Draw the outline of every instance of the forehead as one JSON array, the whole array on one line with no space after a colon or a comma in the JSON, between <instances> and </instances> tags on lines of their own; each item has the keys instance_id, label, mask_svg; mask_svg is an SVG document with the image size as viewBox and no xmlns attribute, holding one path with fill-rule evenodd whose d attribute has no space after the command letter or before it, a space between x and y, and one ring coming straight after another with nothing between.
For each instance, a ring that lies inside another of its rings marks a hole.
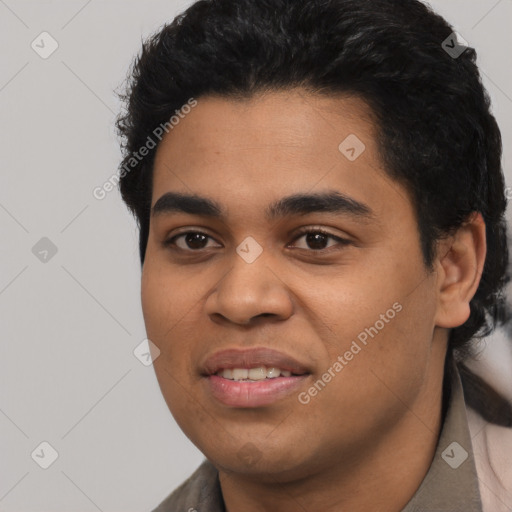
<instances>
[{"instance_id":1,"label":"forehead","mask_svg":"<svg viewBox=\"0 0 512 512\"><path fill-rule=\"evenodd\" d=\"M154 166L152 207L165 192L173 191L209 197L226 206L227 211L236 203L237 213L245 211L249 214L252 207L267 205L285 196L328 189L335 190L361 203L370 203L378 210L385 207L384 198L397 193L408 201L405 191L399 184L391 180L383 168L377 145L377 131L369 107L359 98L344 96L330 96L310 94L302 90L291 90L257 95L243 101L212 96L199 98L195 107L164 137L157 150Z\"/></svg>"}]
</instances>

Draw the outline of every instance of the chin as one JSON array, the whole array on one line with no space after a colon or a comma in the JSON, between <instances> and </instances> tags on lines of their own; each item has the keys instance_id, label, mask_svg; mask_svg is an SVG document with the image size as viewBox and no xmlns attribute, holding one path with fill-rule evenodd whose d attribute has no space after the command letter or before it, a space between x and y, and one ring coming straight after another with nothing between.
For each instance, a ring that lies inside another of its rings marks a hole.
<instances>
[{"instance_id":1,"label":"chin","mask_svg":"<svg viewBox=\"0 0 512 512\"><path fill-rule=\"evenodd\" d=\"M312 471L315 465L307 456L296 453L291 457L294 447L288 447L280 453L276 453L275 449L269 448L261 451L249 441L240 448L229 453L226 449L219 452L214 449L210 451L206 450L201 450L212 464L222 471L228 474L247 475L253 480L263 483L284 483L304 478Z\"/></svg>"}]
</instances>

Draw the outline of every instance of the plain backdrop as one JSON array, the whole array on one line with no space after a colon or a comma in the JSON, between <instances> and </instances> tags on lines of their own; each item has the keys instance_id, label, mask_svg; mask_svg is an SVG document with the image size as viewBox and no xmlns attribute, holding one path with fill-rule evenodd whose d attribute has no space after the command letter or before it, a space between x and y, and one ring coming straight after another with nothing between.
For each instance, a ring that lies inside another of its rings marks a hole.
<instances>
[{"instance_id":1,"label":"plain backdrop","mask_svg":"<svg viewBox=\"0 0 512 512\"><path fill-rule=\"evenodd\" d=\"M130 63L144 39L191 3L169 0L32 0L0 0L0 93L1 153L0 221L0 511L91 512L125 512L151 510L199 465L203 457L177 427L160 393L152 366L145 366L133 353L145 337L140 301L140 270L136 224L115 190L99 201L91 193L115 172L121 157L113 123L120 107L113 91L121 85ZM478 53L484 82L490 93L504 140L504 166L508 183L512 185L512 70L510 52L512 45L512 0L436 0L431 4L448 19ZM490 376L507 378L508 339L498 332L482 360ZM58 48L48 58L42 58L57 44ZM46 470L40 467L58 456Z\"/></svg>"}]
</instances>

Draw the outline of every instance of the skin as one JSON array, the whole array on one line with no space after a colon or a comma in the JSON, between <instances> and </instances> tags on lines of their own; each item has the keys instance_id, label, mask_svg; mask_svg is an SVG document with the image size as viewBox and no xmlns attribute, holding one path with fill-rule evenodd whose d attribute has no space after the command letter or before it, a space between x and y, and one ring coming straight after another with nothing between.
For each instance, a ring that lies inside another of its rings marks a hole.
<instances>
[{"instance_id":1,"label":"skin","mask_svg":"<svg viewBox=\"0 0 512 512\"><path fill-rule=\"evenodd\" d=\"M356 98L315 95L299 89L257 95L245 101L208 97L199 97L197 106L160 142L155 160L152 205L167 191L191 193L216 200L227 212L221 219L177 212L152 216L142 279L142 306L148 337L162 351L153 364L164 398L181 429L217 468L228 512L319 510L400 511L417 491L432 461L441 424L442 381L449 329L463 324L469 316L469 302L477 289L485 257L485 228L481 215L473 215L456 234L439 242L432 272L424 266L414 209L406 189L386 175L376 144L376 130L366 103ZM201 374L201 362L218 350L237 347L270 347L295 357L312 371L299 391L307 391L351 346L352 341L398 301L403 309L306 405L299 403L296 392L268 406L252 408L227 407L212 398ZM263 215L268 203L292 194L338 191L370 207L373 217L362 219L346 213L316 212L301 216L292 215L270 221ZM367 148L355 161L349 161L337 147L350 134L356 134ZM236 253L237 246L250 235L262 246L263 253L250 265ZM335 238L320 239L320 247L296 232L302 227L321 228L350 243L342 244ZM185 236L175 240L175 245L163 245L170 237L196 230L210 237L187 244ZM253 453L250 461L242 454Z\"/></svg>"}]
</instances>

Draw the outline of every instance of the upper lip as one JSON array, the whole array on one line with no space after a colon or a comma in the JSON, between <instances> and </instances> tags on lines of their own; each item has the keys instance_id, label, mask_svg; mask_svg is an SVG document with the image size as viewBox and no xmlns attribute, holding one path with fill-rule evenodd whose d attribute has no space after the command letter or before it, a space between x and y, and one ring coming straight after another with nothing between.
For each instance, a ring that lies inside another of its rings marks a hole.
<instances>
[{"instance_id":1,"label":"upper lip","mask_svg":"<svg viewBox=\"0 0 512 512\"><path fill-rule=\"evenodd\" d=\"M263 366L268 367L275 367L283 370L287 370L295 374L304 374L309 372L306 366L302 364L292 357L281 352L269 348L261 347L262 348L242 349L234 348L219 351L208 357L204 363L202 370L204 375L212 375L223 369L244 368L250 369Z\"/></svg>"}]
</instances>

